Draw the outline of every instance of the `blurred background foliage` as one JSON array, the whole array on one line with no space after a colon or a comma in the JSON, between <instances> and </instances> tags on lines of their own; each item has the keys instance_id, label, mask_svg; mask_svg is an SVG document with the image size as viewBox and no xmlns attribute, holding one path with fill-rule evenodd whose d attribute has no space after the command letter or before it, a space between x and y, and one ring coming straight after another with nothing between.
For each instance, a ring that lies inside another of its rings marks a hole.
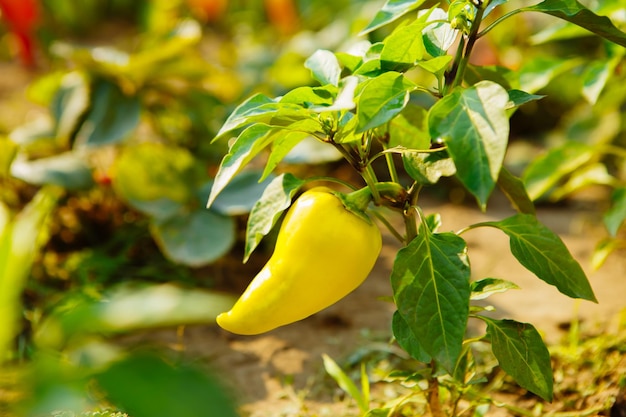
<instances>
[{"instance_id":1,"label":"blurred background foliage","mask_svg":"<svg viewBox=\"0 0 626 417\"><path fill-rule=\"evenodd\" d=\"M209 211L203 207L219 162L227 150L226 142L211 143L213 137L234 107L255 92L277 97L296 87L315 83L303 62L318 49L347 51L365 40L357 35L381 7L381 1L345 0L0 0L0 79L0 290L0 363L0 415L8 406L1 398L10 398L22 415L48 415L58 409L81 411L111 404L137 417L158 415L147 404L169 411L173 398L177 406L169 415L235 416L229 400L208 369L192 365L170 353L128 352L107 341L109 336L141 329L192 323L209 323L233 300L211 290L242 287L256 264L241 265L241 243L247 215L267 184L257 182L261 172L247 171L225 190ZM622 116L626 100L624 51L568 24L525 13L492 30L478 45L466 82L487 78L546 98L522 106L511 118L511 145L506 164L526 182L532 197L541 202L563 201L573 205L591 196L604 213L608 236L599 243L593 262L598 268L609 254L626 246L623 220L626 216L626 123ZM309 144L293 151L290 170L350 176L332 163L336 156ZM624 29L626 1L588 2L589 6ZM458 202L464 200L454 183L434 193ZM488 23L524 3L512 0L495 9ZM368 34L371 43L384 38L395 25ZM134 383L136 376L150 372L149 385ZM410 74L423 86L433 81L423 74ZM215 397L195 396L181 387L192 387ZM157 399L152 393L167 390L177 394Z\"/></svg>"}]
</instances>

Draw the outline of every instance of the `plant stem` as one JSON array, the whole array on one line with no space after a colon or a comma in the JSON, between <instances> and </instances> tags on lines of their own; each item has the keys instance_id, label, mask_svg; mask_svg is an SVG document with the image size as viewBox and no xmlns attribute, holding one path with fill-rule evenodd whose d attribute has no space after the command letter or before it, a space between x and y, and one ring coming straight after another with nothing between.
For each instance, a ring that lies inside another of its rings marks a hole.
<instances>
[{"instance_id":1,"label":"plant stem","mask_svg":"<svg viewBox=\"0 0 626 417\"><path fill-rule=\"evenodd\" d=\"M441 407L439 396L439 384L438 380L436 376L431 375L429 382L428 402L432 417L446 417ZM436 366L433 360L431 363L431 368L434 372Z\"/></svg>"},{"instance_id":2,"label":"plant stem","mask_svg":"<svg viewBox=\"0 0 626 417\"><path fill-rule=\"evenodd\" d=\"M389 152L386 152L385 153L385 158L388 168L390 176L391 181L398 183L400 183L398 174L395 165L393 158L393 154ZM383 143L383 149L386 151L389 149L388 143Z\"/></svg>"},{"instance_id":3,"label":"plant stem","mask_svg":"<svg viewBox=\"0 0 626 417\"><path fill-rule=\"evenodd\" d=\"M378 182L375 172L369 163L361 173L362 176L367 184L371 190L372 196L375 204L379 204L381 197L376 185Z\"/></svg>"},{"instance_id":4,"label":"plant stem","mask_svg":"<svg viewBox=\"0 0 626 417\"><path fill-rule=\"evenodd\" d=\"M462 55L457 67L455 67L456 73L451 73L450 76L454 76L454 79L450 88L451 89L461 84L464 77L464 73L469 62L469 59L473 48L478 38L478 33L482 20L484 12L484 7L478 7L478 8L467 39L467 43L464 48L462 44L459 47L463 50ZM459 54L457 54L458 59Z\"/></svg>"},{"instance_id":5,"label":"plant stem","mask_svg":"<svg viewBox=\"0 0 626 417\"><path fill-rule=\"evenodd\" d=\"M478 33L477 38L479 38L485 35L486 34L503 21L512 16L516 14L524 11L523 7L522 9L516 9L498 18L490 24L482 31Z\"/></svg>"}]
</instances>

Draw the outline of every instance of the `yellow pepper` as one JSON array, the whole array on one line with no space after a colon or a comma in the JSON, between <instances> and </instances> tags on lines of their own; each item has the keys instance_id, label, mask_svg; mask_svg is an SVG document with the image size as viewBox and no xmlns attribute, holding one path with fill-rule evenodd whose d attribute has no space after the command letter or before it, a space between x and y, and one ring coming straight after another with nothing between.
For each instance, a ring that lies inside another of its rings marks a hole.
<instances>
[{"instance_id":1,"label":"yellow pepper","mask_svg":"<svg viewBox=\"0 0 626 417\"><path fill-rule=\"evenodd\" d=\"M293 204L287 213L279 232L274 252L268 262L253 280L231 310L218 316L217 323L223 328L231 332L244 335L259 334L303 319L335 303L358 287L369 275L379 255L382 245L381 233L375 224L347 209L340 198L332 191L323 187L317 187L303 193Z\"/></svg>"}]
</instances>

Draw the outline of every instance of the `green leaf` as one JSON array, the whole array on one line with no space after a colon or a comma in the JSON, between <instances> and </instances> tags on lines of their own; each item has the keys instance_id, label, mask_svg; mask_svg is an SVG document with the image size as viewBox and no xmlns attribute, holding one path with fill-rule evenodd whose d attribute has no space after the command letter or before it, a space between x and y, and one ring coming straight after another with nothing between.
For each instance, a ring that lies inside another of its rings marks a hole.
<instances>
[{"instance_id":1,"label":"green leaf","mask_svg":"<svg viewBox=\"0 0 626 417\"><path fill-rule=\"evenodd\" d=\"M54 208L60 196L60 190L53 188L47 187L41 189L19 214L12 219L7 207L0 200L0 366L8 356L6 354L21 326L22 320L22 311L21 307L22 293L37 253L44 243L47 232L46 220Z\"/></svg>"},{"instance_id":2,"label":"green leaf","mask_svg":"<svg viewBox=\"0 0 626 417\"><path fill-rule=\"evenodd\" d=\"M364 395L359 390L356 385L334 360L325 354L322 354L325 370L337 383L342 390L348 394L351 398L355 400L360 410L364 413L369 410L369 404Z\"/></svg>"},{"instance_id":3,"label":"green leaf","mask_svg":"<svg viewBox=\"0 0 626 417\"><path fill-rule=\"evenodd\" d=\"M594 13L585 7L576 0L544 0L543 2L536 5L522 8L521 11L530 11L541 12L564 20L586 29L595 34L619 45L626 47L626 34L614 26L610 19L605 16L599 16Z\"/></svg>"},{"instance_id":4,"label":"green leaf","mask_svg":"<svg viewBox=\"0 0 626 417\"><path fill-rule=\"evenodd\" d=\"M431 363L431 357L427 354L417 338L406 321L398 311L395 311L392 320L392 330L395 338L400 346L404 350L415 359L423 363Z\"/></svg>"},{"instance_id":5,"label":"green leaf","mask_svg":"<svg viewBox=\"0 0 626 417\"><path fill-rule=\"evenodd\" d=\"M563 178L589 162L596 155L593 147L579 142L567 141L561 146L550 149L544 154L533 160L526 169L522 178L529 196L533 201L547 193L560 182Z\"/></svg>"},{"instance_id":6,"label":"green leaf","mask_svg":"<svg viewBox=\"0 0 626 417\"><path fill-rule=\"evenodd\" d=\"M405 71L413 67L417 61L422 60L425 53L425 49L421 34L425 26L425 22L415 21L413 23L400 26L384 39L384 46L380 56L382 70Z\"/></svg>"},{"instance_id":7,"label":"green leaf","mask_svg":"<svg viewBox=\"0 0 626 417\"><path fill-rule=\"evenodd\" d=\"M463 239L452 233L433 234L422 224L418 236L398 252L393 267L391 278L395 301L399 311L419 343L427 354L436 360L448 371L452 371L461 352L469 312L470 272L466 251L466 245Z\"/></svg>"},{"instance_id":8,"label":"green leaf","mask_svg":"<svg viewBox=\"0 0 626 417\"><path fill-rule=\"evenodd\" d=\"M251 210L248 219L246 234L246 240L244 254L244 262L246 262L251 254L258 245L264 236L270 232L282 214L291 204L291 200L295 194L306 181L297 178L291 174L287 173L278 176L271 181L265 189L261 197Z\"/></svg>"},{"instance_id":9,"label":"green leaf","mask_svg":"<svg viewBox=\"0 0 626 417\"><path fill-rule=\"evenodd\" d=\"M619 182L617 179L608 173L607 166L601 162L596 162L584 166L572 172L566 183L556 189L551 196L554 200L560 200L571 194L586 188L592 185L605 185L612 186Z\"/></svg>"},{"instance_id":10,"label":"green leaf","mask_svg":"<svg viewBox=\"0 0 626 417\"><path fill-rule=\"evenodd\" d=\"M529 102L539 100L545 97L544 95L537 95L528 93L524 91L518 90L513 89L508 91L509 98L509 102L507 105L507 109L518 107Z\"/></svg>"},{"instance_id":11,"label":"green leaf","mask_svg":"<svg viewBox=\"0 0 626 417\"><path fill-rule=\"evenodd\" d=\"M611 236L615 237L626 219L626 188L619 188L613 191L611 198L611 206L604 216L604 223Z\"/></svg>"},{"instance_id":12,"label":"green leaf","mask_svg":"<svg viewBox=\"0 0 626 417\"><path fill-rule=\"evenodd\" d=\"M92 104L80 126L75 138L74 147L86 147L108 145L118 142L124 138L139 125L141 105L138 98L126 95L114 84L104 81L99 81L92 87L91 100Z\"/></svg>"},{"instance_id":13,"label":"green leaf","mask_svg":"<svg viewBox=\"0 0 626 417\"><path fill-rule=\"evenodd\" d=\"M418 66L433 74L442 74L447 68L449 64L453 59L453 57L449 55L445 55L434 58L425 61L421 61L417 63Z\"/></svg>"},{"instance_id":14,"label":"green leaf","mask_svg":"<svg viewBox=\"0 0 626 417\"><path fill-rule=\"evenodd\" d=\"M185 215L175 216L162 220L153 220L150 227L152 235L159 247L168 258L176 262L193 267L203 266L215 261L226 254L235 243L235 223L233 219L205 209L199 209Z\"/></svg>"},{"instance_id":15,"label":"green leaf","mask_svg":"<svg viewBox=\"0 0 626 417\"><path fill-rule=\"evenodd\" d=\"M286 102L282 103L271 99L261 94L256 94L237 107L224 123L214 140L218 140L228 133L232 131L253 123L262 123L277 126L284 126L308 118L315 117L315 114L300 105Z\"/></svg>"},{"instance_id":16,"label":"green leaf","mask_svg":"<svg viewBox=\"0 0 626 417\"><path fill-rule=\"evenodd\" d=\"M258 201L267 186L273 178L269 176L260 180L260 171L246 171L235 176L218 196L212 204L211 209L221 214L228 216L235 216L247 214ZM200 200L204 200L209 193L212 186L212 181L203 186L199 191L198 195Z\"/></svg>"},{"instance_id":17,"label":"green leaf","mask_svg":"<svg viewBox=\"0 0 626 417\"><path fill-rule=\"evenodd\" d=\"M11 165L17 154L19 146L15 142L10 139L4 137L0 137L0 177L5 177L10 173L10 169Z\"/></svg>"},{"instance_id":18,"label":"green leaf","mask_svg":"<svg viewBox=\"0 0 626 417\"><path fill-rule=\"evenodd\" d=\"M407 151L402 153L402 160L404 168L411 178L421 184L436 184L442 176L447 177L453 176L456 172L455 164L445 151L440 152L425 153Z\"/></svg>"},{"instance_id":19,"label":"green leaf","mask_svg":"<svg viewBox=\"0 0 626 417\"><path fill-rule=\"evenodd\" d=\"M512 174L504 167L502 167L497 183L499 187L509 200L517 211L522 213L535 215L535 207L527 192L522 180Z\"/></svg>"},{"instance_id":20,"label":"green leaf","mask_svg":"<svg viewBox=\"0 0 626 417\"><path fill-rule=\"evenodd\" d=\"M117 193L128 201L146 201L164 198L180 203L186 203L192 198L196 186L204 174L192 155L187 149L150 142L145 142L131 146L126 146L114 165L113 185Z\"/></svg>"},{"instance_id":21,"label":"green leaf","mask_svg":"<svg viewBox=\"0 0 626 417\"><path fill-rule=\"evenodd\" d=\"M484 80L467 89L458 89L436 103L429 111L429 126L431 137L435 139L440 138L446 143L448 152L456 167L458 178L463 184L477 199L481 207L485 207L487 200L495 185L503 162L508 142L509 126L506 109L509 98L508 93L498 84Z\"/></svg>"},{"instance_id":22,"label":"green leaf","mask_svg":"<svg viewBox=\"0 0 626 417\"><path fill-rule=\"evenodd\" d=\"M511 252L520 263L539 278L545 282L556 287L560 292L573 298L580 298L592 301L597 301L587 278L579 263L573 257L559 236L538 221L534 216L526 214L517 214L498 222L486 222L479 225L495 227L503 231L509 237Z\"/></svg>"},{"instance_id":23,"label":"green leaf","mask_svg":"<svg viewBox=\"0 0 626 417\"><path fill-rule=\"evenodd\" d=\"M608 60L598 60L590 62L586 67L583 76L583 86L582 93L586 100L592 105L596 103L600 94L604 88L615 68L617 64L621 61L620 57Z\"/></svg>"},{"instance_id":24,"label":"green leaf","mask_svg":"<svg viewBox=\"0 0 626 417\"><path fill-rule=\"evenodd\" d=\"M24 155L18 153L17 157L13 161L11 167L11 175L33 185L42 185L46 184L57 185L69 190L74 190L87 189L93 185L93 178L91 168L87 163L86 158L76 151L70 151L43 158L30 160Z\"/></svg>"},{"instance_id":25,"label":"green leaf","mask_svg":"<svg viewBox=\"0 0 626 417\"><path fill-rule=\"evenodd\" d=\"M507 320L497 320L484 317L479 317L487 323L487 334L491 340L493 352L503 370L515 379L520 386L538 395L547 401L552 401L553 395L553 379L551 367L550 354L537 330L530 324Z\"/></svg>"},{"instance_id":26,"label":"green leaf","mask_svg":"<svg viewBox=\"0 0 626 417\"><path fill-rule=\"evenodd\" d=\"M471 300L482 300L494 294L504 292L513 289L517 289L521 288L514 283L506 280L495 278L485 278L471 283Z\"/></svg>"},{"instance_id":27,"label":"green leaf","mask_svg":"<svg viewBox=\"0 0 626 417\"><path fill-rule=\"evenodd\" d=\"M226 154L222 160L215 178L207 204L207 209L211 206L214 200L232 179L236 175L259 153L273 141L274 137L271 133L275 128L265 124L258 123L246 128L237 138L230 148L228 154Z\"/></svg>"},{"instance_id":28,"label":"green leaf","mask_svg":"<svg viewBox=\"0 0 626 417\"><path fill-rule=\"evenodd\" d=\"M276 137L272 145L271 151L268 157L264 171L260 179L263 180L268 177L283 159L288 155L291 150L305 139L310 136L307 132L291 131L285 130L276 133Z\"/></svg>"},{"instance_id":29,"label":"green leaf","mask_svg":"<svg viewBox=\"0 0 626 417\"><path fill-rule=\"evenodd\" d=\"M424 4L427 0L387 0L381 9L377 13L371 22L358 35L362 35L366 34L383 26L396 20L406 14L418 8Z\"/></svg>"},{"instance_id":30,"label":"green leaf","mask_svg":"<svg viewBox=\"0 0 626 417\"><path fill-rule=\"evenodd\" d=\"M446 57L447 51L454 43L457 38L458 30L451 28L450 24L447 22L448 18L447 12L440 8L436 8L428 14L427 23L437 20L438 22L427 26L423 32L422 37L427 52L436 59ZM452 56L449 56L451 61ZM436 71L430 71L434 73Z\"/></svg>"},{"instance_id":31,"label":"green leaf","mask_svg":"<svg viewBox=\"0 0 626 417\"><path fill-rule=\"evenodd\" d=\"M65 341L73 337L82 337L96 334L101 335L110 335L183 325L204 324L215 324L215 319L219 314L232 308L237 299L229 295L196 288L183 288L175 284L147 284L134 282L133 285L121 285L108 289L100 299L80 299L72 302L72 308L68 309L65 305L53 311L35 334L38 346L54 349L58 349Z\"/></svg>"},{"instance_id":32,"label":"green leaf","mask_svg":"<svg viewBox=\"0 0 626 417\"><path fill-rule=\"evenodd\" d=\"M179 363L175 365L153 354L138 353L122 358L96 376L95 380L108 400L134 417L176 416L181 417L238 417L232 400L215 377L200 370L201 366ZM164 393L156 396L155 393Z\"/></svg>"},{"instance_id":33,"label":"green leaf","mask_svg":"<svg viewBox=\"0 0 626 417\"><path fill-rule=\"evenodd\" d=\"M56 136L63 141L70 142L79 125L84 114L88 111L90 103L89 97L90 95L89 86L85 76L78 72L72 72L63 77L60 88L54 96L50 106L51 113L56 123Z\"/></svg>"},{"instance_id":34,"label":"green leaf","mask_svg":"<svg viewBox=\"0 0 626 417\"><path fill-rule=\"evenodd\" d=\"M506 73L507 78L512 86L516 88L529 93L533 93L545 87L553 80L560 75L572 70L575 67L581 63L578 58L565 60L561 58L546 58L538 57L531 60L526 61L519 70Z\"/></svg>"},{"instance_id":35,"label":"green leaf","mask_svg":"<svg viewBox=\"0 0 626 417\"><path fill-rule=\"evenodd\" d=\"M357 110L358 126L356 132L357 134L381 125L389 121L402 111L408 102L410 92L416 88L415 84L410 81L400 73L389 71L367 82L359 97L357 105Z\"/></svg>"},{"instance_id":36,"label":"green leaf","mask_svg":"<svg viewBox=\"0 0 626 417\"><path fill-rule=\"evenodd\" d=\"M306 108L317 106L331 106L337 93L337 88L330 85L326 85L321 87L309 87L307 86L295 88L287 93L280 99L280 103L287 103L296 104Z\"/></svg>"},{"instance_id":37,"label":"green leaf","mask_svg":"<svg viewBox=\"0 0 626 417\"><path fill-rule=\"evenodd\" d=\"M426 150L430 148L430 136L428 131L427 120L428 115L427 110L419 106L408 104L406 108L396 117L391 120L389 124L389 147L402 147L411 150Z\"/></svg>"},{"instance_id":38,"label":"green leaf","mask_svg":"<svg viewBox=\"0 0 626 417\"><path fill-rule=\"evenodd\" d=\"M304 66L311 70L313 77L323 85L330 84L338 87L338 85L341 74L341 68L338 59L331 51L325 50L318 50L304 62Z\"/></svg>"}]
</instances>

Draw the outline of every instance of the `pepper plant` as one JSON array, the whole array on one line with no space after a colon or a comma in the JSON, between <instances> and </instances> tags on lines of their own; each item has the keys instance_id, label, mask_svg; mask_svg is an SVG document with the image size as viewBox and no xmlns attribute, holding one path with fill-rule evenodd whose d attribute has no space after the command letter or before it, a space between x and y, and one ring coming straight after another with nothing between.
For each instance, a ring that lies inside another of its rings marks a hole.
<instances>
[{"instance_id":1,"label":"pepper plant","mask_svg":"<svg viewBox=\"0 0 626 417\"><path fill-rule=\"evenodd\" d=\"M304 63L320 85L298 87L275 99L258 93L242 103L232 113L216 136L216 140L232 140L228 152L223 158L208 199L208 207L235 176L260 155L266 157L263 179L279 169L281 161L298 142L311 137L337 150L363 180L358 185L335 178L298 178L287 172L280 172L270 183L249 216L245 252L246 259L280 219L294 197L313 182L327 181L352 192L338 195L345 201L345 208L366 221L376 220L404 245L397 253L390 278L396 310L391 327L398 344L416 359L428 365L426 395L432 416L445 415L438 396L440 380L445 375L462 389L476 382L471 376L472 344L487 342L500 365L522 387L549 401L553 399L553 384L549 352L533 324L493 318L471 302L516 286L511 281L489 278L472 280L466 240L462 237L467 231L482 227L497 228L509 238L511 253L524 267L568 297L597 301L587 277L560 238L536 218L534 205L522 181L503 166L509 139L509 119L519 106L543 97L535 94L541 83L529 81L533 74L499 67L485 67L469 64L477 41L517 12L538 12L566 21L618 45L626 47L626 36L607 17L599 16L574 0L548 0L502 13L506 0L458 0L447 2L419 0L388 0L361 34L388 33L380 42L361 41L347 51L318 50ZM496 186L506 195L518 213L501 220L470 224L459 232L440 232L441 218L436 214L426 216L420 205L420 195L423 189L440 186L444 177L455 177L484 211ZM316 258L315 251L322 240L309 230L312 243L298 250L281 251L294 257L278 260L285 264L342 262L342 249L327 258ZM278 301L298 308L305 299L327 291L326 286L317 286L315 277L309 279L310 292ZM264 303L263 298L250 295L274 278L259 275L239 303ZM465 339L469 319L484 321L487 330L483 336ZM276 285L291 285L300 276L282 271ZM341 230L342 224L330 209L320 222L327 222ZM403 230L397 230L391 216L402 218ZM335 279L352 280L346 271ZM356 240L350 244L358 248L365 243ZM255 305L256 311L275 308Z\"/></svg>"}]
</instances>

